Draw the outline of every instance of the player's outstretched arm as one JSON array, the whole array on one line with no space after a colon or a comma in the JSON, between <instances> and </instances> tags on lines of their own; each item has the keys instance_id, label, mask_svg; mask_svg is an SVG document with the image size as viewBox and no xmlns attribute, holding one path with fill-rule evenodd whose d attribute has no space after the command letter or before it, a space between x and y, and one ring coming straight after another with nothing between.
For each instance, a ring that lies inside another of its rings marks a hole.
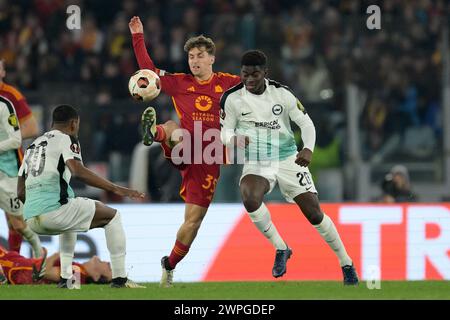
<instances>
[{"instance_id":1,"label":"player's outstretched arm","mask_svg":"<svg viewBox=\"0 0 450 320\"><path fill-rule=\"evenodd\" d=\"M131 34L136 34L140 33L143 34L143 25L139 17L137 16L133 16L130 21L129 24L129 26Z\"/></svg>"},{"instance_id":2,"label":"player's outstretched arm","mask_svg":"<svg viewBox=\"0 0 450 320\"><path fill-rule=\"evenodd\" d=\"M139 17L135 16L131 18L129 23L129 27L132 38L134 52L140 69L150 69L156 72L157 71L155 66L149 55L145 46L144 36L143 31L143 26L141 21Z\"/></svg>"},{"instance_id":3,"label":"player's outstretched arm","mask_svg":"<svg viewBox=\"0 0 450 320\"><path fill-rule=\"evenodd\" d=\"M31 113L31 115L21 122L21 129L22 139L28 139L36 137L39 133L39 127L35 117Z\"/></svg>"},{"instance_id":4,"label":"player's outstretched arm","mask_svg":"<svg viewBox=\"0 0 450 320\"><path fill-rule=\"evenodd\" d=\"M141 21L139 17L135 16L129 21L129 27L132 37L133 47L136 58L140 69L149 69L155 72L160 76L161 84L161 90L167 94L173 96L178 86L178 82L175 76L165 72L162 73L154 64L147 51L145 44L143 30L143 26Z\"/></svg>"},{"instance_id":5,"label":"player's outstretched arm","mask_svg":"<svg viewBox=\"0 0 450 320\"><path fill-rule=\"evenodd\" d=\"M99 176L84 166L81 161L72 159L66 160L66 164L71 172L72 176L78 179L91 186L96 187L102 189L106 191L112 192L118 195L135 199L141 199L145 197L144 193L134 190L119 186Z\"/></svg>"}]
</instances>

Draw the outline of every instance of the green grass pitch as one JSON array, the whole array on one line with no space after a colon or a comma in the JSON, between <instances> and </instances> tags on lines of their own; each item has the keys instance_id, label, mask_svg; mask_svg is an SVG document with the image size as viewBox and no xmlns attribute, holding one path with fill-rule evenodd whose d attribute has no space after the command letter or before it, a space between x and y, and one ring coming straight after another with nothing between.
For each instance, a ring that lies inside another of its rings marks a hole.
<instances>
[{"instance_id":1,"label":"green grass pitch","mask_svg":"<svg viewBox=\"0 0 450 320\"><path fill-rule=\"evenodd\" d=\"M81 299L85 300L106 299L115 299L122 300L126 299L177 300L225 300L229 299L246 300L276 300L280 299L287 300L314 299L371 299L450 299L450 281L383 281L380 289L369 290L363 281L358 287L344 287L341 282L321 281L296 282L292 281L280 282L217 282L195 283L175 283L173 288L160 289L157 283L146 283L147 289L113 289L106 285L82 285L79 290L68 290L58 289L53 285L27 286L0 286L0 299Z\"/></svg>"}]
</instances>

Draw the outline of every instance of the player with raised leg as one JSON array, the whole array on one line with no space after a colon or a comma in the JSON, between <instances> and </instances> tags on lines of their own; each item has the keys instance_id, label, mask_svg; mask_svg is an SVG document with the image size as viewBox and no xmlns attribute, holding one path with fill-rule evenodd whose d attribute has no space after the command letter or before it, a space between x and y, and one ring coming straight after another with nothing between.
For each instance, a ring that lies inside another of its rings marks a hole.
<instances>
[{"instance_id":1,"label":"player with raised leg","mask_svg":"<svg viewBox=\"0 0 450 320\"><path fill-rule=\"evenodd\" d=\"M60 235L61 278L58 287L67 288L68 281L72 278L72 264L77 235L77 232L86 232L91 229L98 228L104 228L107 245L111 260L112 276L112 287L120 288L125 287L134 288L141 287L127 278L125 267L126 239L119 211L109 207L100 202L86 198L76 197L69 184L72 175L87 184L116 194L134 199L143 198L145 194L119 186L97 175L83 165L78 137L80 119L77 110L68 105L60 105L54 109L52 116L52 127L50 131L39 137L27 148L24 160L19 171L18 191L19 197L24 204L24 215L27 223L36 233L46 235Z\"/></svg>"},{"instance_id":2,"label":"player with raised leg","mask_svg":"<svg viewBox=\"0 0 450 320\"><path fill-rule=\"evenodd\" d=\"M241 197L252 221L261 233L269 239L276 249L273 277L281 277L286 271L286 265L292 251L281 237L271 219L270 213L263 201L264 195L271 192L277 182L286 200L296 203L310 223L314 226L338 257L343 274L345 285L358 285L358 278L352 260L348 255L333 222L321 209L316 190L308 166L311 161L316 138L314 125L301 103L288 88L272 80L267 79L267 58L263 52L254 50L244 53L241 63L241 75L242 83L226 91L221 99L222 121L221 139L224 144L231 147L238 146L245 148L247 153L240 183ZM304 146L298 153L290 123L291 119L300 127Z\"/></svg>"},{"instance_id":3,"label":"player with raised leg","mask_svg":"<svg viewBox=\"0 0 450 320\"><path fill-rule=\"evenodd\" d=\"M170 159L172 149L178 141L172 141L172 133L179 128L187 130L191 136L191 146L195 145L193 140L202 140L202 154L205 149L212 142L203 140L203 136L195 136L195 122L199 123L203 133L210 128L220 130L220 108L219 103L220 97L224 91L240 82L240 77L220 72L213 72L213 66L215 59L215 46L212 40L203 36L194 37L187 40L184 49L187 53L190 70L192 74L177 73L171 74L157 68L149 56L145 47L142 23L138 17L133 17L128 25L132 34L134 51L141 69L150 69L157 73L161 81L161 90L172 97L173 104L180 119L180 126L172 120L162 124L156 125L156 111L150 107L145 110L142 116L142 123L144 131L143 143L148 146L155 141L161 143L166 157ZM173 271L176 266L187 254L195 238L212 200L220 172L220 163L206 164L202 156L201 163L183 163L177 166L181 171L182 179L180 194L186 203L185 210L185 218L177 233L175 244L169 256L163 257L161 261L162 267L161 287L171 287L173 279Z\"/></svg>"}]
</instances>

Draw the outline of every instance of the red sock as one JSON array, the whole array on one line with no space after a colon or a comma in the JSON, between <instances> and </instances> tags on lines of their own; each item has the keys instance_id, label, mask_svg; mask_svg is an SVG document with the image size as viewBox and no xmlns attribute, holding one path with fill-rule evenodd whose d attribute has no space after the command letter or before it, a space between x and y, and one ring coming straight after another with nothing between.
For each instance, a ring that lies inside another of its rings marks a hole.
<instances>
[{"instance_id":1,"label":"red sock","mask_svg":"<svg viewBox=\"0 0 450 320\"><path fill-rule=\"evenodd\" d=\"M154 141L159 142L165 141L166 139L166 134L162 125L157 125L156 128L156 132L155 136Z\"/></svg>"},{"instance_id":2,"label":"red sock","mask_svg":"<svg viewBox=\"0 0 450 320\"><path fill-rule=\"evenodd\" d=\"M187 246L183 244L177 240L173 248L169 257L169 263L172 268L175 268L178 263L186 256L189 250L189 246Z\"/></svg>"},{"instance_id":3,"label":"red sock","mask_svg":"<svg viewBox=\"0 0 450 320\"><path fill-rule=\"evenodd\" d=\"M13 229L9 229L8 243L9 249L10 251L14 251L18 253L20 253L20 250L22 242L22 235L14 230Z\"/></svg>"}]
</instances>

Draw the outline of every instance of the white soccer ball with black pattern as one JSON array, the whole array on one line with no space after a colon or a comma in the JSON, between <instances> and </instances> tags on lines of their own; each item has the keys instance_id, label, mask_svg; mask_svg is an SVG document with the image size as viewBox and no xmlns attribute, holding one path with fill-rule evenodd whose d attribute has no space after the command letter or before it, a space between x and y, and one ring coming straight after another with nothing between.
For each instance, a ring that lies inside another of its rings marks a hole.
<instances>
[{"instance_id":1,"label":"white soccer ball with black pattern","mask_svg":"<svg viewBox=\"0 0 450 320\"><path fill-rule=\"evenodd\" d=\"M153 71L148 69L141 69L134 73L130 78L128 85L131 96L135 99L141 101L150 101L156 98L159 94L161 90L161 85L159 76Z\"/></svg>"}]
</instances>

